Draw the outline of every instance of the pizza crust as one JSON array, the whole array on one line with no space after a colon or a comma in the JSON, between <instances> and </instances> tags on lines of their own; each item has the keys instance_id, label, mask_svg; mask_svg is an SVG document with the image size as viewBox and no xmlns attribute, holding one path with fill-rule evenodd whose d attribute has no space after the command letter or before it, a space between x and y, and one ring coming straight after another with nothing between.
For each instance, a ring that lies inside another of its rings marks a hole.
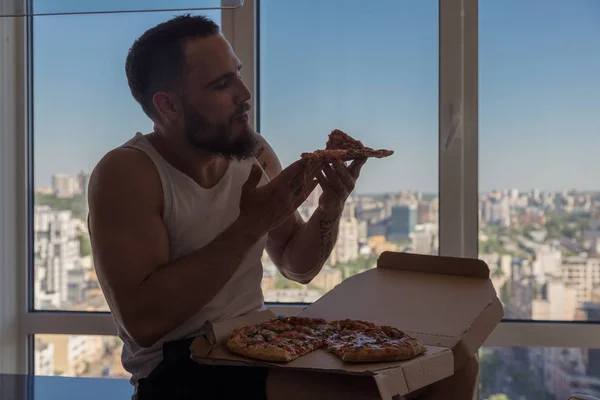
<instances>
[{"instance_id":1,"label":"pizza crust","mask_svg":"<svg viewBox=\"0 0 600 400\"><path fill-rule=\"evenodd\" d=\"M281 362L288 362L298 358L284 349L274 346L260 347L254 347L243 343L235 338L230 338L226 344L228 349L234 353L244 356L264 361Z\"/></svg>"},{"instance_id":2,"label":"pizza crust","mask_svg":"<svg viewBox=\"0 0 600 400\"><path fill-rule=\"evenodd\" d=\"M375 348L365 347L358 349L334 350L333 352L345 362L353 362L357 363L370 362L379 362L402 361L412 359L425 352L426 350L424 345L410 341L406 341L401 347L384 347L377 349Z\"/></svg>"}]
</instances>

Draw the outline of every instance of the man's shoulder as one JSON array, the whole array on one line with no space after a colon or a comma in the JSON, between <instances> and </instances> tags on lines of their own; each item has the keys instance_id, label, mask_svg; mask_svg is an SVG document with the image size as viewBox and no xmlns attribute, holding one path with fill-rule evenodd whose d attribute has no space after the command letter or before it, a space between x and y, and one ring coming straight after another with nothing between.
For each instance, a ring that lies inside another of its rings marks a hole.
<instances>
[{"instance_id":1,"label":"man's shoulder","mask_svg":"<svg viewBox=\"0 0 600 400\"><path fill-rule=\"evenodd\" d=\"M150 158L144 153L136 149L124 147L118 147L111 150L104 155L93 170L90 177L90 189L95 186L103 188L113 187L116 188L123 185L134 185L152 183L158 178L156 170Z\"/></svg>"},{"instance_id":2,"label":"man's shoulder","mask_svg":"<svg viewBox=\"0 0 600 400\"><path fill-rule=\"evenodd\" d=\"M281 172L282 168L280 161L275 151L264 137L258 133L254 132L257 142L257 149L255 153L255 157L267 175L271 179L273 178Z\"/></svg>"}]
</instances>

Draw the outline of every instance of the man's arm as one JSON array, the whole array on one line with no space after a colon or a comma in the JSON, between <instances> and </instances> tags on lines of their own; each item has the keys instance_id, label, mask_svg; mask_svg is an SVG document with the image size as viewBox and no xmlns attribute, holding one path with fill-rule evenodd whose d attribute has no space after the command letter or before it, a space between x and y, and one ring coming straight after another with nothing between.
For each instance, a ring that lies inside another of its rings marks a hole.
<instances>
[{"instance_id":1,"label":"man's arm","mask_svg":"<svg viewBox=\"0 0 600 400\"><path fill-rule=\"evenodd\" d=\"M96 270L105 295L113 313L121 319L128 334L141 346L148 347L190 317L211 300L236 271L247 251L257 240L254 235L248 234L236 222L206 246L183 258L169 262L169 246L167 232L162 219L162 191L159 177L153 164L145 154L133 149L119 149L111 152L100 161L90 179L89 196L90 214L89 218L91 239Z\"/></svg>"},{"instance_id":2,"label":"man's arm","mask_svg":"<svg viewBox=\"0 0 600 400\"><path fill-rule=\"evenodd\" d=\"M308 222L304 221L298 211L281 225L269 233L267 244L267 253L283 275L290 280L305 284L310 282L320 271L325 262L329 257L337 240L340 218L340 214L330 215L318 210L311 216ZM257 138L260 144L256 156L268 177L272 179L282 171L282 166L274 151L264 138L257 134Z\"/></svg>"}]
</instances>

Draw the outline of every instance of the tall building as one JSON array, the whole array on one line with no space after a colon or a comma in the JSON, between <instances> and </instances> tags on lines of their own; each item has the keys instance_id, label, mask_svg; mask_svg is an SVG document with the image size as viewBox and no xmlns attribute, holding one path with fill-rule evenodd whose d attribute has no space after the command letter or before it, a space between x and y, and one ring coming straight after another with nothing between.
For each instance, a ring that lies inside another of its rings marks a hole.
<instances>
[{"instance_id":1,"label":"tall building","mask_svg":"<svg viewBox=\"0 0 600 400\"><path fill-rule=\"evenodd\" d=\"M429 207L430 217L430 221L433 225L437 226L439 221L439 198L437 197L430 202Z\"/></svg>"},{"instance_id":2,"label":"tall building","mask_svg":"<svg viewBox=\"0 0 600 400\"><path fill-rule=\"evenodd\" d=\"M504 197L501 199L491 203L487 209L488 213L487 218L487 222L492 225L497 225L506 227L510 226L510 207L509 203L508 198Z\"/></svg>"},{"instance_id":3,"label":"tall building","mask_svg":"<svg viewBox=\"0 0 600 400\"><path fill-rule=\"evenodd\" d=\"M427 231L418 231L413 233L412 240L412 251L417 254L421 254L428 255L432 254L433 236L431 232Z\"/></svg>"},{"instance_id":4,"label":"tall building","mask_svg":"<svg viewBox=\"0 0 600 400\"><path fill-rule=\"evenodd\" d=\"M535 256L535 260L533 263L533 273L537 282L542 283L544 282L547 275L558 276L562 276L562 255L560 249L554 247L550 245L542 245L536 249Z\"/></svg>"},{"instance_id":5,"label":"tall building","mask_svg":"<svg viewBox=\"0 0 600 400\"><path fill-rule=\"evenodd\" d=\"M393 206L391 212L390 222L388 236L388 240L398 241L408 240L410 235L414 232L417 220L417 211L415 205L401 205L397 206Z\"/></svg>"},{"instance_id":6,"label":"tall building","mask_svg":"<svg viewBox=\"0 0 600 400\"><path fill-rule=\"evenodd\" d=\"M417 223L422 224L431 222L430 204L431 203L422 201L418 203L417 210Z\"/></svg>"},{"instance_id":7,"label":"tall building","mask_svg":"<svg viewBox=\"0 0 600 400\"><path fill-rule=\"evenodd\" d=\"M386 218L390 217L392 214L392 210L395 205L396 205L397 201L396 196L395 196L391 194L387 194L384 201L384 213L383 217Z\"/></svg>"},{"instance_id":8,"label":"tall building","mask_svg":"<svg viewBox=\"0 0 600 400\"><path fill-rule=\"evenodd\" d=\"M40 339L36 336L35 343L35 350L34 354L35 360L34 371L35 375L48 376L54 375L54 344L52 343L45 342Z\"/></svg>"},{"instance_id":9,"label":"tall building","mask_svg":"<svg viewBox=\"0 0 600 400\"><path fill-rule=\"evenodd\" d=\"M86 171L81 171L78 175L78 181L81 194L84 196L85 205L86 209L86 214L89 213L88 194L88 188L89 184L90 174L85 172Z\"/></svg>"},{"instance_id":10,"label":"tall building","mask_svg":"<svg viewBox=\"0 0 600 400\"><path fill-rule=\"evenodd\" d=\"M359 220L358 223L358 239L359 243L364 244L366 244L368 240L368 222L365 220Z\"/></svg>"},{"instance_id":11,"label":"tall building","mask_svg":"<svg viewBox=\"0 0 600 400\"><path fill-rule=\"evenodd\" d=\"M350 197L346 202L340 221L339 228L338 239L332 251L329 261L331 265L353 261L357 259L359 255L359 222L355 215L355 203Z\"/></svg>"},{"instance_id":12,"label":"tall building","mask_svg":"<svg viewBox=\"0 0 600 400\"><path fill-rule=\"evenodd\" d=\"M70 198L78 194L82 193L81 189L80 178L76 176L68 174L52 174L52 187L54 195L60 198Z\"/></svg>"},{"instance_id":13,"label":"tall building","mask_svg":"<svg viewBox=\"0 0 600 400\"><path fill-rule=\"evenodd\" d=\"M577 310L577 295L575 286L573 284L565 283L561 277L548 276L546 280L543 284L536 285L534 296L532 303L532 319L537 320L565 320L570 321L574 319L576 308Z\"/></svg>"},{"instance_id":14,"label":"tall building","mask_svg":"<svg viewBox=\"0 0 600 400\"><path fill-rule=\"evenodd\" d=\"M36 308L60 308L66 304L69 299L69 271L80 269L80 246L78 237L77 222L73 219L71 211L64 210L60 211L54 210L47 206L34 206L34 236L35 250L34 259L39 292L35 292Z\"/></svg>"},{"instance_id":15,"label":"tall building","mask_svg":"<svg viewBox=\"0 0 600 400\"><path fill-rule=\"evenodd\" d=\"M600 259L594 258L589 258L586 256L573 256L569 257L565 257L562 264L562 275L565 282L573 284L576 288L578 305L581 306L586 302L591 301L593 291L595 286L600 285Z\"/></svg>"}]
</instances>

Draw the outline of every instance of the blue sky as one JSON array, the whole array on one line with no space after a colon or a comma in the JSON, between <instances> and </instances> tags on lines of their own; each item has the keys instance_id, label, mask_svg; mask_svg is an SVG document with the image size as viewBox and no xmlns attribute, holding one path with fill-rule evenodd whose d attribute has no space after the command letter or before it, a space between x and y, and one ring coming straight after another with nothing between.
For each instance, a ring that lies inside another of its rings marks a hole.
<instances>
[{"instance_id":1,"label":"blue sky","mask_svg":"<svg viewBox=\"0 0 600 400\"><path fill-rule=\"evenodd\" d=\"M330 129L339 128L362 140L367 146L394 149L397 154L387 159L370 161L364 168L356 192L368 193L409 189L438 192L438 0L345 0L261 0L261 70L260 81L261 133L271 142L285 166L296 159L301 152L323 147ZM480 190L485 191L495 188L600 189L600 3L596 0L480 0ZM146 29L176 14L156 13L35 17L34 31L34 149L36 186L48 185L52 172L90 171L105 152L129 139L138 131L149 132L153 126L130 95L123 67L129 45ZM169 3L172 7L190 5L190 0ZM218 20L219 11L205 13Z\"/></svg>"}]
</instances>

